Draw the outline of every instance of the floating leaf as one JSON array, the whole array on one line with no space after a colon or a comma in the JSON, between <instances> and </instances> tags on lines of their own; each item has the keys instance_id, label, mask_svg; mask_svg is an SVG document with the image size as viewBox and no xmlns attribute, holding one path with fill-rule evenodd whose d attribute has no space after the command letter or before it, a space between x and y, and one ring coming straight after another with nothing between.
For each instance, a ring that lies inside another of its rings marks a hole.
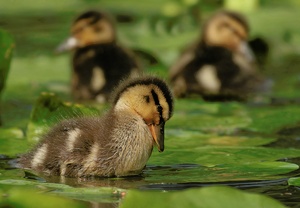
<instances>
[{"instance_id":1,"label":"floating leaf","mask_svg":"<svg viewBox=\"0 0 300 208\"><path fill-rule=\"evenodd\" d=\"M167 128L185 129L192 130L196 130L204 132L219 134L226 134L234 132L238 129L245 128L253 122L245 107L234 102L230 103L209 103L199 100L178 100L176 103L176 110L173 116L167 124Z\"/></svg>"},{"instance_id":2,"label":"floating leaf","mask_svg":"<svg viewBox=\"0 0 300 208\"><path fill-rule=\"evenodd\" d=\"M125 198L120 207L122 208L141 207L146 208L150 207L163 208L173 207L206 208L220 208L218 207L227 208L237 207L250 208L263 208L267 207L278 208L282 208L286 207L274 199L258 194L249 193L232 188L228 187L204 187L206 188L183 190L185 191L169 192L151 192L131 190L128 191Z\"/></svg>"},{"instance_id":3,"label":"floating leaf","mask_svg":"<svg viewBox=\"0 0 300 208\"><path fill-rule=\"evenodd\" d=\"M253 135L240 135L242 136L236 135L233 136L229 135L207 134L200 131L180 129L172 129L168 128L166 131L166 138L165 142L166 144L166 148L175 148L179 146L183 149L204 146L241 146L239 147L246 146L258 146L267 144L271 142L276 141L276 137L265 137Z\"/></svg>"},{"instance_id":4,"label":"floating leaf","mask_svg":"<svg viewBox=\"0 0 300 208\"><path fill-rule=\"evenodd\" d=\"M288 184L291 185L296 186L300 186L300 177L293 177L288 179Z\"/></svg>"},{"instance_id":5,"label":"floating leaf","mask_svg":"<svg viewBox=\"0 0 300 208\"><path fill-rule=\"evenodd\" d=\"M253 108L249 108L249 115L251 115L252 122L247 128L251 130L260 132L269 133L273 132L287 125L291 125L300 122L300 109L298 105L289 105L287 106L277 106L269 107L271 106Z\"/></svg>"},{"instance_id":6,"label":"floating leaf","mask_svg":"<svg viewBox=\"0 0 300 208\"><path fill-rule=\"evenodd\" d=\"M148 182L166 183L187 182L213 182L251 180L262 180L277 179L283 177L278 174L284 174L298 169L300 167L297 164L275 161L279 159L289 157L296 157L300 155L300 150L275 149L271 148L253 147L196 147L193 149L180 149L180 147L171 150L166 148L164 153L154 153L148 162L149 168L145 170Z\"/></svg>"},{"instance_id":7,"label":"floating leaf","mask_svg":"<svg viewBox=\"0 0 300 208\"><path fill-rule=\"evenodd\" d=\"M34 207L49 208L55 207L60 208L70 207L77 208L81 208L86 207L88 206L82 203L83 202L78 202L68 199L56 196L54 196L38 193L35 191L28 189L13 188L6 190L2 188L0 188L1 199L0 202L0 207L11 207L30 208Z\"/></svg>"},{"instance_id":8,"label":"floating leaf","mask_svg":"<svg viewBox=\"0 0 300 208\"><path fill-rule=\"evenodd\" d=\"M76 199L84 201L105 202L109 202L110 203L118 201L122 194L127 192L123 189L112 187L77 187L72 187L68 185L56 183L43 183L34 181L24 180L7 179L5 180L0 180L0 185L9 185L9 187L17 187L15 186L22 187L34 188L40 190L47 191L49 194L54 195L63 196L69 198Z\"/></svg>"}]
</instances>

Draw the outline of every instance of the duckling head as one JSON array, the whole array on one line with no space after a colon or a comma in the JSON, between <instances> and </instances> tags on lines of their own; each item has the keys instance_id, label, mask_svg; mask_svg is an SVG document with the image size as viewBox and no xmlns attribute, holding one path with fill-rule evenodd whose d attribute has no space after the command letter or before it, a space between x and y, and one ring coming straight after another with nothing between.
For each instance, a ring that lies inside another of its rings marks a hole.
<instances>
[{"instance_id":1,"label":"duckling head","mask_svg":"<svg viewBox=\"0 0 300 208\"><path fill-rule=\"evenodd\" d=\"M166 121L169 120L172 115L173 109L173 100L171 92L166 83L160 79L153 77L148 77L144 78L138 78L134 79L129 82L124 81L116 91L114 99L113 100L114 110L124 110L136 115L142 118L148 127L153 138L154 142L157 146L159 151L162 152L164 149L164 126Z\"/></svg>"},{"instance_id":2,"label":"duckling head","mask_svg":"<svg viewBox=\"0 0 300 208\"><path fill-rule=\"evenodd\" d=\"M97 44L101 44L112 43L116 41L116 34L113 21L108 15L102 12L96 11L87 11L76 18L71 28L71 36L65 41L57 48L57 52L63 52L61 51L71 50L75 48L82 48L88 46Z\"/></svg>"},{"instance_id":3,"label":"duckling head","mask_svg":"<svg viewBox=\"0 0 300 208\"><path fill-rule=\"evenodd\" d=\"M247 20L240 14L235 12L229 11L220 11L215 14L206 21L203 28L202 42L209 46L219 46L224 47L228 49L234 53L239 53L244 54L247 58L252 59L252 53L247 43L248 36L249 30L249 26Z\"/></svg>"}]
</instances>

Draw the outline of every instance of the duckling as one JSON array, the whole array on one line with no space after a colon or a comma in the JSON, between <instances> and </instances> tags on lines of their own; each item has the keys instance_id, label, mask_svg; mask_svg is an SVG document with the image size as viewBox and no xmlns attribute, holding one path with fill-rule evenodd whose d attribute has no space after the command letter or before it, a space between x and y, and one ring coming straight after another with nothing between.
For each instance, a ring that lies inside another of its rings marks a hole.
<instances>
[{"instance_id":1,"label":"duckling","mask_svg":"<svg viewBox=\"0 0 300 208\"><path fill-rule=\"evenodd\" d=\"M102 103L108 101L113 88L117 84L124 78L138 74L141 70L138 62L133 53L121 46L117 43L116 32L112 18L103 12L97 11L87 11L76 18L71 28L71 36L57 48L57 52L60 52L68 50L75 50L73 57L72 64L73 66L71 87L73 96L76 100L95 100Z\"/></svg>"},{"instance_id":2,"label":"duckling","mask_svg":"<svg viewBox=\"0 0 300 208\"><path fill-rule=\"evenodd\" d=\"M166 83L160 79L155 77L147 76L145 77L132 78L127 81L122 82L115 92L112 101L112 108L102 117L84 117L67 120L62 121L52 128L49 132L45 134L40 143L31 151L20 157L19 162L19 167L23 168L27 168L50 175L57 175L69 177L85 177L94 176L107 177L136 175L140 174L151 154L155 144L160 152L164 152L164 127L165 123L172 116L173 106L173 100L172 95Z\"/></svg>"},{"instance_id":3,"label":"duckling","mask_svg":"<svg viewBox=\"0 0 300 208\"><path fill-rule=\"evenodd\" d=\"M183 53L179 59L170 69L170 79L175 97L184 97L194 93L202 95L206 100L214 99L219 100L233 99L242 100L247 97L249 93L255 92L265 89L264 82L264 78L258 73L255 58L247 43L249 28L247 21L243 16L235 12L229 11L219 11L207 20L202 29L203 33L199 41Z\"/></svg>"}]
</instances>

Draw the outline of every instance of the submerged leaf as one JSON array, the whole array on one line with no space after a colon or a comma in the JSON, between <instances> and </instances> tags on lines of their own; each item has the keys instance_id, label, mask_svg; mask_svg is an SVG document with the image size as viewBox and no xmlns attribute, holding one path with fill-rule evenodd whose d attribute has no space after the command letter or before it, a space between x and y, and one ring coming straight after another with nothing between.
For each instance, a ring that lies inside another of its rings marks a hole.
<instances>
[{"instance_id":1,"label":"submerged leaf","mask_svg":"<svg viewBox=\"0 0 300 208\"><path fill-rule=\"evenodd\" d=\"M127 192L126 197L121 205L121 208L141 207L146 208L150 207L161 208L175 207L204 208L220 208L218 207L227 208L237 207L250 208L263 208L267 207L278 208L282 208L286 207L274 199L258 194L249 193L232 188L228 187L215 187L208 187L197 189L191 189L182 191L174 192L146 192L131 190Z\"/></svg>"}]
</instances>

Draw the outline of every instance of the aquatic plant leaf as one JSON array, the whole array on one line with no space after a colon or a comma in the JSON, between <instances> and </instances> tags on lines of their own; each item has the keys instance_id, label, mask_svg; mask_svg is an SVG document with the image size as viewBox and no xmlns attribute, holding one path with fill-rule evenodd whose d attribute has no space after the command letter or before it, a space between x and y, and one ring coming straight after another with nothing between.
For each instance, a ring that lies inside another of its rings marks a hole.
<instances>
[{"instance_id":1,"label":"aquatic plant leaf","mask_svg":"<svg viewBox=\"0 0 300 208\"><path fill-rule=\"evenodd\" d=\"M225 103L208 103L201 100L186 99L176 101L176 110L172 118L167 124L168 128L184 129L189 130L200 131L204 133L225 134L231 134L240 129L247 130L251 132L268 133L272 133L287 125L292 125L300 122L299 116L300 112L298 105L276 106L271 107L267 105L263 106L248 106L233 102Z\"/></svg>"},{"instance_id":2,"label":"aquatic plant leaf","mask_svg":"<svg viewBox=\"0 0 300 208\"><path fill-rule=\"evenodd\" d=\"M289 185L298 186L300 187L300 177L293 177L288 179L288 183Z\"/></svg>"},{"instance_id":3,"label":"aquatic plant leaf","mask_svg":"<svg viewBox=\"0 0 300 208\"><path fill-rule=\"evenodd\" d=\"M250 135L252 134L246 135L247 134L239 135L223 135L204 133L200 131L193 130L177 129L172 129L168 128L165 132L167 138L165 142L167 148L174 148L178 147L178 143L180 140L180 147L183 149L188 148L192 148L202 146L235 146L239 147L250 146L259 146L271 143L271 142L276 141L277 138L269 136L268 137L264 137L260 135Z\"/></svg>"},{"instance_id":4,"label":"aquatic plant leaf","mask_svg":"<svg viewBox=\"0 0 300 208\"><path fill-rule=\"evenodd\" d=\"M70 188L66 189L56 190L52 192L53 194L62 196L74 199L82 200L83 201L104 202L110 203L118 201L119 198L126 193L126 190L114 187L89 187L87 188Z\"/></svg>"},{"instance_id":5,"label":"aquatic plant leaf","mask_svg":"<svg viewBox=\"0 0 300 208\"><path fill-rule=\"evenodd\" d=\"M151 192L132 190L128 191L125 198L121 204L121 208L141 207L146 208L150 207L163 208L173 207L206 208L220 208L218 207L227 208L237 207L250 208L262 208L267 207L278 208L282 208L286 207L279 202L269 197L258 194L248 193L247 192L228 187L220 187L216 186L214 187L208 187L196 189L191 189L182 191L172 192Z\"/></svg>"},{"instance_id":6,"label":"aquatic plant leaf","mask_svg":"<svg viewBox=\"0 0 300 208\"><path fill-rule=\"evenodd\" d=\"M245 128L253 122L245 107L234 102L230 103L209 103L199 100L188 99L186 100L178 100L176 103L176 110L172 118L168 122L166 126L169 128L184 129L189 130L200 131L204 133L219 134L229 134L236 131L238 129Z\"/></svg>"},{"instance_id":7,"label":"aquatic plant leaf","mask_svg":"<svg viewBox=\"0 0 300 208\"><path fill-rule=\"evenodd\" d=\"M146 180L149 182L164 183L189 182L215 182L230 181L253 180L268 180L281 178L280 174L284 174L298 169L300 167L297 164L275 161L279 159L288 157L298 157L300 154L300 150L286 149L279 149L256 147L215 147L211 146L203 147L186 148L181 150L179 146L175 149L165 149L165 153L160 153L154 152L148 163L148 168L143 172L147 176ZM155 164L155 167L151 166Z\"/></svg>"},{"instance_id":8,"label":"aquatic plant leaf","mask_svg":"<svg viewBox=\"0 0 300 208\"><path fill-rule=\"evenodd\" d=\"M22 188L22 189L14 187L15 188L8 189L5 187L0 189L1 198L0 203L0 207L11 207L30 208L34 207L49 208L55 207L60 208L70 207L79 208L87 207L87 205L86 205L81 202L77 202L73 200L60 197L56 196L52 196L48 194L44 194L38 193L36 191L28 189Z\"/></svg>"},{"instance_id":9,"label":"aquatic plant leaf","mask_svg":"<svg viewBox=\"0 0 300 208\"><path fill-rule=\"evenodd\" d=\"M237 162L241 164L246 164L250 162L256 162L273 161L278 160L284 158L289 158L298 157L300 154L300 149L283 149L275 148L253 147L233 147L211 146L207 146L203 147L194 145L194 148L188 148L182 149L179 144L176 149L167 149L167 147L163 153L161 153L154 151L149 163L153 163L158 165L175 164L181 164L193 162L194 163L208 166L212 165L223 164L236 164Z\"/></svg>"},{"instance_id":10,"label":"aquatic plant leaf","mask_svg":"<svg viewBox=\"0 0 300 208\"><path fill-rule=\"evenodd\" d=\"M28 180L6 179L4 180L0 180L0 185L6 185L9 187L21 187L19 188L25 187L33 189L41 190L46 191L50 195L54 195L61 196L69 198L76 199L83 201L106 202L115 202L127 191L121 188L111 187L73 187L65 184L57 183L47 183Z\"/></svg>"},{"instance_id":11,"label":"aquatic plant leaf","mask_svg":"<svg viewBox=\"0 0 300 208\"><path fill-rule=\"evenodd\" d=\"M258 132L265 133L271 133L278 130L283 127L289 125L295 124L299 122L300 122L300 110L299 105L288 105L286 106L277 106L269 107L269 106L253 108L249 108L248 110L251 117L252 122L251 123L247 128L247 129Z\"/></svg>"}]
</instances>

